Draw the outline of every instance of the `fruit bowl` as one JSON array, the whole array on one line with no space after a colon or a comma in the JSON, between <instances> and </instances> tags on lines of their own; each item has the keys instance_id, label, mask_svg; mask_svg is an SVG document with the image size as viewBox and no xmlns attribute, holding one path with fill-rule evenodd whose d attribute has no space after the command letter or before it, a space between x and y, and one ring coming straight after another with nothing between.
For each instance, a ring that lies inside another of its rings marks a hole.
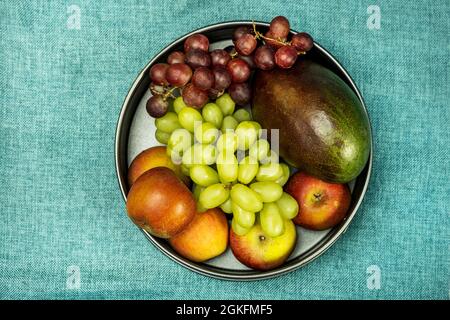
<instances>
[{"instance_id":1,"label":"fruit bowl","mask_svg":"<svg viewBox=\"0 0 450 320\"><path fill-rule=\"evenodd\" d=\"M165 48L148 63L135 80L124 101L116 128L115 149L115 157L116 171L120 188L125 201L129 190L127 179L128 169L131 162L139 153L145 149L159 144L154 137L155 127L154 121L146 113L146 102L151 94L148 88L150 83L148 72L152 65L165 60L170 52L181 49L186 38L195 33L202 33L209 38L212 49L228 47L232 43L231 38L235 28L242 25L252 26L253 23L263 31L268 29L269 24L260 22L244 21L232 21L213 25L196 30L184 36L173 42ZM274 269L267 271L252 270L243 265L234 257L229 248L220 256L203 263L195 263L181 256L173 250L167 241L153 236L141 229L150 242L167 256L190 270L212 277L231 280L257 280L277 276L296 269L312 261L333 245L336 240L345 232L361 204L369 182L372 163L372 145L370 155L365 167L358 177L349 183L352 196L351 204L346 219L333 228L322 231L312 231L298 227L297 245L287 261L282 265ZM308 53L311 60L331 70L343 80L354 92L360 101L368 118L363 99L358 89L346 71L333 56L318 44L314 43L313 49Z\"/></svg>"}]
</instances>

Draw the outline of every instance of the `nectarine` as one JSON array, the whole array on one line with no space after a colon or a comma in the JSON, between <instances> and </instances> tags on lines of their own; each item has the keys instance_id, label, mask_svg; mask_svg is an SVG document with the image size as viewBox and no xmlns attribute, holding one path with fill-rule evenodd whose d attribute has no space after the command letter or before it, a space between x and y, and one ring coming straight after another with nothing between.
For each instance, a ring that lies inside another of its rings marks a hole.
<instances>
[{"instance_id":1,"label":"nectarine","mask_svg":"<svg viewBox=\"0 0 450 320\"><path fill-rule=\"evenodd\" d=\"M171 245L179 254L188 259L197 262L202 262L215 257L221 254L226 250L228 242L228 224L224 213L218 207L204 212L198 212L192 222L182 231L168 240Z\"/></svg>"},{"instance_id":2,"label":"nectarine","mask_svg":"<svg viewBox=\"0 0 450 320\"><path fill-rule=\"evenodd\" d=\"M156 146L147 149L143 151L138 155L134 159L131 164L128 170L128 183L130 187L137 179L140 176L145 172L155 167L166 167L174 171L177 176L187 185L189 186L190 182L190 179L182 173L181 166L173 163L171 159L167 154L165 146Z\"/></svg>"}]
</instances>

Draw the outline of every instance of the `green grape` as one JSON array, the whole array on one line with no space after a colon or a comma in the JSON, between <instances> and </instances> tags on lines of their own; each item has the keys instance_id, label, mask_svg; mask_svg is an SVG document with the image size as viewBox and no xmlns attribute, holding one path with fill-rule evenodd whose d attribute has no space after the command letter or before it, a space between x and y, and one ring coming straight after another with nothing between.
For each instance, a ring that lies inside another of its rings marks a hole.
<instances>
[{"instance_id":1,"label":"green grape","mask_svg":"<svg viewBox=\"0 0 450 320\"><path fill-rule=\"evenodd\" d=\"M239 236L243 236L247 234L250 230L252 228L245 228L239 225L239 224L234 217L232 220L231 226L234 233Z\"/></svg>"},{"instance_id":2,"label":"green grape","mask_svg":"<svg viewBox=\"0 0 450 320\"><path fill-rule=\"evenodd\" d=\"M231 198L228 198L225 202L220 205L220 208L226 213L231 214L232 212L232 203Z\"/></svg>"},{"instance_id":3,"label":"green grape","mask_svg":"<svg viewBox=\"0 0 450 320\"><path fill-rule=\"evenodd\" d=\"M281 168L282 166L283 171L283 175L274 182L278 183L280 186L284 186L289 179L290 175L290 170L288 165L284 163L280 163Z\"/></svg>"},{"instance_id":4,"label":"green grape","mask_svg":"<svg viewBox=\"0 0 450 320\"><path fill-rule=\"evenodd\" d=\"M202 117L199 111L191 107L185 107L180 110L180 111L178 115L178 120L182 127L193 133L196 126L202 123L203 118ZM158 120L162 118L157 119Z\"/></svg>"},{"instance_id":5,"label":"green grape","mask_svg":"<svg viewBox=\"0 0 450 320\"><path fill-rule=\"evenodd\" d=\"M204 212L208 210L209 209L205 207L199 202L197 202L197 211L201 213Z\"/></svg>"},{"instance_id":6,"label":"green grape","mask_svg":"<svg viewBox=\"0 0 450 320\"><path fill-rule=\"evenodd\" d=\"M171 161L175 164L181 164L182 162L182 153L181 151L177 151L172 149L168 146L167 145L166 151L167 155L171 158Z\"/></svg>"},{"instance_id":7,"label":"green grape","mask_svg":"<svg viewBox=\"0 0 450 320\"><path fill-rule=\"evenodd\" d=\"M263 203L259 195L248 187L242 184L235 184L232 188L230 194L232 201L237 205L243 209L247 211L254 212L259 212L263 207Z\"/></svg>"},{"instance_id":8,"label":"green grape","mask_svg":"<svg viewBox=\"0 0 450 320\"><path fill-rule=\"evenodd\" d=\"M212 165L216 162L218 151L217 153L217 148L213 145L205 145L197 144L201 146L202 146L201 149L201 159L200 157L201 164Z\"/></svg>"},{"instance_id":9,"label":"green grape","mask_svg":"<svg viewBox=\"0 0 450 320\"><path fill-rule=\"evenodd\" d=\"M203 186L201 187L206 187L210 185L219 183L219 178L217 172L212 168L206 165L195 165L190 168L190 176L193 181L198 185Z\"/></svg>"},{"instance_id":10,"label":"green grape","mask_svg":"<svg viewBox=\"0 0 450 320\"><path fill-rule=\"evenodd\" d=\"M205 121L208 122L212 123L217 129L221 128L222 123L223 119L223 115L221 110L219 106L214 103L207 103L202 109L202 115Z\"/></svg>"},{"instance_id":11,"label":"green grape","mask_svg":"<svg viewBox=\"0 0 450 320\"><path fill-rule=\"evenodd\" d=\"M219 135L219 131L218 130L213 124L208 122L205 122L200 125L199 125L195 128L194 133L196 140L203 144L209 144L214 143Z\"/></svg>"},{"instance_id":12,"label":"green grape","mask_svg":"<svg viewBox=\"0 0 450 320\"><path fill-rule=\"evenodd\" d=\"M235 109L235 103L232 99L228 93L226 93L222 95L214 102L220 107L224 116L232 115Z\"/></svg>"},{"instance_id":13,"label":"green grape","mask_svg":"<svg viewBox=\"0 0 450 320\"><path fill-rule=\"evenodd\" d=\"M254 144L257 139L257 132L254 126L249 122L251 121L243 121L237 126L235 132L238 138L238 149L241 150L247 150L253 144Z\"/></svg>"},{"instance_id":14,"label":"green grape","mask_svg":"<svg viewBox=\"0 0 450 320\"><path fill-rule=\"evenodd\" d=\"M187 106L184 101L182 97L180 96L176 98L173 103L174 110L178 115L182 108L188 107Z\"/></svg>"},{"instance_id":15,"label":"green grape","mask_svg":"<svg viewBox=\"0 0 450 320\"><path fill-rule=\"evenodd\" d=\"M282 235L284 232L285 227L284 225L284 221L280 214L278 207L275 203L265 203L264 207L260 213L260 221L262 230L270 237L276 237Z\"/></svg>"},{"instance_id":16,"label":"green grape","mask_svg":"<svg viewBox=\"0 0 450 320\"><path fill-rule=\"evenodd\" d=\"M205 208L209 209L217 207L224 203L229 197L229 192L228 188L223 184L219 183L215 184L209 186L203 190L200 194L199 199L199 203Z\"/></svg>"},{"instance_id":17,"label":"green grape","mask_svg":"<svg viewBox=\"0 0 450 320\"><path fill-rule=\"evenodd\" d=\"M193 188L193 195L195 200L198 201L199 199L200 193L206 188L195 184Z\"/></svg>"},{"instance_id":18,"label":"green grape","mask_svg":"<svg viewBox=\"0 0 450 320\"><path fill-rule=\"evenodd\" d=\"M238 175L238 181L242 183L243 184L249 184L255 177L259 169L259 165L257 161L249 156L248 156L241 160L239 164Z\"/></svg>"},{"instance_id":19,"label":"green grape","mask_svg":"<svg viewBox=\"0 0 450 320\"><path fill-rule=\"evenodd\" d=\"M276 202L277 205L279 209L280 214L286 219L292 219L298 214L299 208L298 202L290 195L287 193L283 192L282 196Z\"/></svg>"},{"instance_id":20,"label":"green grape","mask_svg":"<svg viewBox=\"0 0 450 320\"><path fill-rule=\"evenodd\" d=\"M156 128L162 131L167 133L171 133L175 130L181 128L181 126L179 122L177 114L173 112L167 112L164 116L159 118L155 119L155 124Z\"/></svg>"},{"instance_id":21,"label":"green grape","mask_svg":"<svg viewBox=\"0 0 450 320\"><path fill-rule=\"evenodd\" d=\"M230 131L229 132L223 133L218 139L216 144L218 152L230 154L234 154L237 149L237 137L235 133Z\"/></svg>"},{"instance_id":22,"label":"green grape","mask_svg":"<svg viewBox=\"0 0 450 320\"><path fill-rule=\"evenodd\" d=\"M249 150L249 154L251 157L260 161L265 159L268 157L270 149L270 145L268 141L264 139L259 139L261 140L257 140L253 145L252 144Z\"/></svg>"},{"instance_id":23,"label":"green grape","mask_svg":"<svg viewBox=\"0 0 450 320\"><path fill-rule=\"evenodd\" d=\"M261 137L262 133L262 128L260 124L258 122L254 121L249 121L255 128L255 129L257 133L258 138Z\"/></svg>"},{"instance_id":24,"label":"green grape","mask_svg":"<svg viewBox=\"0 0 450 320\"><path fill-rule=\"evenodd\" d=\"M235 221L241 226L246 228L250 228L254 225L255 221L255 213L253 212L247 211L243 209L233 202L232 205L233 218L237 220Z\"/></svg>"},{"instance_id":25,"label":"green grape","mask_svg":"<svg viewBox=\"0 0 450 320\"><path fill-rule=\"evenodd\" d=\"M184 152L182 160L183 164L190 168L191 166L196 164L207 165L211 165L215 163L217 155L217 148L213 145L208 145L196 143L190 148Z\"/></svg>"},{"instance_id":26,"label":"green grape","mask_svg":"<svg viewBox=\"0 0 450 320\"><path fill-rule=\"evenodd\" d=\"M230 183L236 181L238 176L238 163L237 159L234 154L224 153L220 153L217 157L216 164L220 180L224 183Z\"/></svg>"},{"instance_id":27,"label":"green grape","mask_svg":"<svg viewBox=\"0 0 450 320\"><path fill-rule=\"evenodd\" d=\"M182 163L181 166L181 172L186 176L190 176L190 170L187 166Z\"/></svg>"},{"instance_id":28,"label":"green grape","mask_svg":"<svg viewBox=\"0 0 450 320\"><path fill-rule=\"evenodd\" d=\"M280 178L283 174L283 170L280 164L278 163L266 163L268 164L264 164L260 165L259 170L256 176L256 180L259 181L275 181Z\"/></svg>"},{"instance_id":29,"label":"green grape","mask_svg":"<svg viewBox=\"0 0 450 320\"><path fill-rule=\"evenodd\" d=\"M242 109L237 110L233 115L234 118L239 122L245 121L249 121L251 120L251 116L249 112L245 109L242 108Z\"/></svg>"},{"instance_id":30,"label":"green grape","mask_svg":"<svg viewBox=\"0 0 450 320\"><path fill-rule=\"evenodd\" d=\"M224 133L228 131L226 130L235 130L238 124L237 120L232 116L225 116L222 123L221 130Z\"/></svg>"},{"instance_id":31,"label":"green grape","mask_svg":"<svg viewBox=\"0 0 450 320\"><path fill-rule=\"evenodd\" d=\"M189 169L190 167L191 169L192 165L196 164L194 157L194 152L195 144L188 149L184 151L182 158L182 165Z\"/></svg>"},{"instance_id":32,"label":"green grape","mask_svg":"<svg viewBox=\"0 0 450 320\"><path fill-rule=\"evenodd\" d=\"M262 159L260 159L260 163L263 164L275 163L279 163L279 156L275 151L271 150L270 149L269 155L266 157Z\"/></svg>"},{"instance_id":33,"label":"green grape","mask_svg":"<svg viewBox=\"0 0 450 320\"><path fill-rule=\"evenodd\" d=\"M282 187L278 184L274 182L269 181L265 181L263 182L256 182L250 185L250 188L257 193L258 193L261 198L263 202L267 203L270 202L274 202L278 200L282 196L283 192L283 191Z\"/></svg>"},{"instance_id":34,"label":"green grape","mask_svg":"<svg viewBox=\"0 0 450 320\"><path fill-rule=\"evenodd\" d=\"M167 144L170 149L182 155L184 151L191 147L191 146L193 142L193 137L191 133L185 129L177 129L172 132L172 133Z\"/></svg>"},{"instance_id":35,"label":"green grape","mask_svg":"<svg viewBox=\"0 0 450 320\"><path fill-rule=\"evenodd\" d=\"M162 144L167 144L171 134L160 130L158 129L156 129L155 136L156 140Z\"/></svg>"}]
</instances>

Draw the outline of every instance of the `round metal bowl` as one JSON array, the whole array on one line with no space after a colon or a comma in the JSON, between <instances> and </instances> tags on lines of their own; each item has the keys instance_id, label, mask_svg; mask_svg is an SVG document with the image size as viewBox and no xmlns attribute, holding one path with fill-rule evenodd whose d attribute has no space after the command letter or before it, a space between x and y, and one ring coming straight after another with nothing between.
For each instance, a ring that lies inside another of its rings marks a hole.
<instances>
[{"instance_id":1,"label":"round metal bowl","mask_svg":"<svg viewBox=\"0 0 450 320\"><path fill-rule=\"evenodd\" d=\"M333 245L336 240L345 232L358 209L366 191L370 177L372 162L372 146L369 159L362 173L353 181L349 185L352 191L352 202L346 219L332 229L320 232L307 230L297 227L298 238L296 248L286 262L278 268L268 271L258 271L247 268L238 262L233 256L229 248L222 256L203 263L196 263L183 258L172 249L165 240L154 237L145 231L141 230L152 244L170 258L187 268L202 274L221 279L236 280L254 280L268 278L280 275L296 269L312 261ZM117 124L115 144L115 155L116 171L121 191L125 201L128 192L127 177L127 170L132 160L138 153L147 148L159 144L153 139L154 127L154 121L145 113L145 102L150 95L148 88L150 82L148 71L153 64L165 61L169 53L175 50L182 50L184 40L192 34L201 32L206 35L210 40L212 48L222 48L230 45L233 31L238 25L252 25L252 21L232 21L213 25L196 30L174 41L153 58L140 73L135 80L124 101ZM332 55L315 42L314 48L308 53L309 57L333 71L345 81L353 90L361 102L367 115L363 99L358 89L346 71ZM258 30L265 31L268 27L268 23L256 22Z\"/></svg>"}]
</instances>

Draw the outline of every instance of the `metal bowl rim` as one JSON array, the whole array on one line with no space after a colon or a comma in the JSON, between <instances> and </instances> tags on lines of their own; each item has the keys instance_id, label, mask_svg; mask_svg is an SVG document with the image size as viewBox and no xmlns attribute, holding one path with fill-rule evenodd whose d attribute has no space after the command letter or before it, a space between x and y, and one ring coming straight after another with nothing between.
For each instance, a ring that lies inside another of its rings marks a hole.
<instances>
[{"instance_id":1,"label":"metal bowl rim","mask_svg":"<svg viewBox=\"0 0 450 320\"><path fill-rule=\"evenodd\" d=\"M271 278L293 271L311 262L317 258L330 248L347 229L359 208L366 193L371 176L373 157L373 141L371 123L364 100L358 88L351 77L342 65L325 49L314 40L314 46L332 62L346 76L362 105L365 113L369 122L370 144L370 152L367 165L367 174L361 194L352 211L347 217L344 224L342 224L332 237L327 240L324 244L302 260L288 266L281 266L275 269L252 274L227 274L211 270L181 257L178 254L171 252L159 244L154 237L144 230L139 228L150 242L164 254L187 269L216 279L246 281L259 280ZM197 33L212 31L226 27L230 27L254 23L258 26L266 27L270 25L266 22L243 20L235 20L233 21L223 22L214 24L197 29L173 41L152 58L140 72L134 81L126 96L122 105L116 127L115 138L115 149L114 151L116 175L121 192L126 203L126 194L125 187L121 180L122 172L119 161L120 144L119 143L123 125L123 119L129 108L129 103L138 85L144 76L146 69L172 48L191 35ZM297 33L297 31L291 30L291 32Z\"/></svg>"}]
</instances>

